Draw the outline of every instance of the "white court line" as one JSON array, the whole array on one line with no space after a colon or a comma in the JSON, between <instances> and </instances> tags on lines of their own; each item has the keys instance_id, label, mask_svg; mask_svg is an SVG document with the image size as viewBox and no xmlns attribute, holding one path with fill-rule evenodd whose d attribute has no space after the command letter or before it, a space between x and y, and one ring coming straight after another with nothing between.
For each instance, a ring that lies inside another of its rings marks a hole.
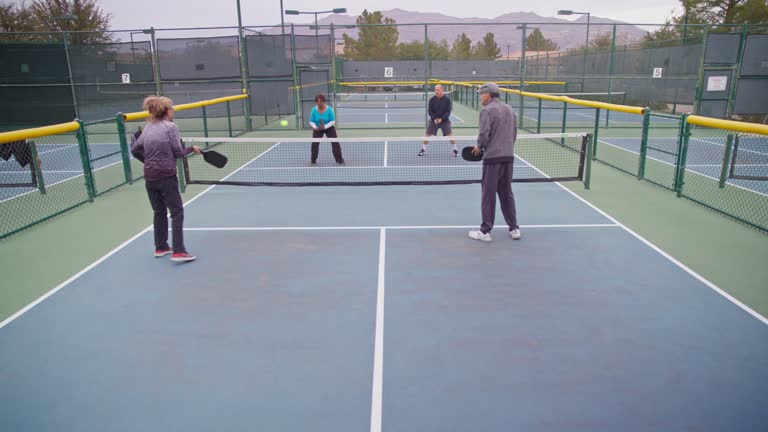
<instances>
[{"instance_id":1,"label":"white court line","mask_svg":"<svg viewBox=\"0 0 768 432\"><path fill-rule=\"evenodd\" d=\"M452 116L456 118L461 123L465 123L465 121L457 115L452 112L451 115Z\"/></svg>"},{"instance_id":2,"label":"white court line","mask_svg":"<svg viewBox=\"0 0 768 432\"><path fill-rule=\"evenodd\" d=\"M655 245L608 214L560 183L555 181L556 185L614 223L661 255L692 276L739 307L746 312L762 322L764 324L768 325L768 318L763 316L721 289L716 285L703 277ZM532 168L547 176L545 174L534 167ZM527 161L520 159L527 163Z\"/></svg>"},{"instance_id":3,"label":"white court line","mask_svg":"<svg viewBox=\"0 0 768 432\"><path fill-rule=\"evenodd\" d=\"M390 168L388 169L411 168L421 170L428 168L438 168L443 169L448 168L455 169L462 168L478 170L482 168L482 164L470 165L461 163L461 165L431 165L427 166L409 165L404 166L400 165L366 166L351 166L347 165L341 166L307 166L285 167L263 167L247 168L243 171L249 171L276 170L280 171L297 170L321 170L325 169L336 170L365 169L366 170Z\"/></svg>"},{"instance_id":4,"label":"white court line","mask_svg":"<svg viewBox=\"0 0 768 432\"><path fill-rule=\"evenodd\" d=\"M20 310L0 323L0 330L4 327L51 296L79 278L100 264L149 231L153 230L153 225L149 225L144 229L83 269ZM186 207L194 202L199 198L218 185L212 185L182 205ZM252 160L250 163L272 149L281 142L276 143L266 151ZM235 174L237 170L224 177L223 181Z\"/></svg>"},{"instance_id":5,"label":"white court line","mask_svg":"<svg viewBox=\"0 0 768 432\"><path fill-rule=\"evenodd\" d=\"M473 225L452 225L404 226L307 226L285 227L196 227L184 228L184 231L204 232L249 231L321 231L325 230L332 231L383 230L381 229L394 230L430 230L453 229L466 229L477 228L477 224ZM532 225L521 225L520 228L531 229L582 228L598 228L619 227L613 223L610 224L600 223L598 224L554 224Z\"/></svg>"},{"instance_id":6,"label":"white court line","mask_svg":"<svg viewBox=\"0 0 768 432\"><path fill-rule=\"evenodd\" d=\"M370 432L381 432L382 427L383 373L383 360L384 310L385 286L386 228L380 228L380 236L377 292L374 356L372 390L371 417Z\"/></svg>"},{"instance_id":7,"label":"white court line","mask_svg":"<svg viewBox=\"0 0 768 432\"><path fill-rule=\"evenodd\" d=\"M384 167L385 169L388 165L388 141L385 141L384 144Z\"/></svg>"},{"instance_id":8,"label":"white court line","mask_svg":"<svg viewBox=\"0 0 768 432\"><path fill-rule=\"evenodd\" d=\"M735 184L729 181L725 182L731 186L737 188L753 193L764 196L768 196L768 194L752 189ZM610 146L639 156L639 153L605 141L599 139L597 141ZM686 165L686 171L716 181L720 181L719 179L705 174L701 172L687 169L688 165ZM646 154L646 159L652 160L663 164L668 165L674 168L676 165L666 161L648 156ZM720 164L715 166L721 166Z\"/></svg>"},{"instance_id":9,"label":"white court line","mask_svg":"<svg viewBox=\"0 0 768 432\"><path fill-rule=\"evenodd\" d=\"M724 291L647 240L608 214L556 181L556 185L606 218L645 244L677 266L757 319L768 326L768 319L764 317ZM5 320L0 323L0 329L7 325L22 315L83 275L137 239L142 235L152 229L152 224L130 239L120 245L79 272ZM185 207L192 203L215 187L217 185L212 185L184 204ZM237 170L222 179L225 180L237 172ZM253 159L250 163L262 156L265 152ZM281 143L277 142L267 152Z\"/></svg>"},{"instance_id":10,"label":"white court line","mask_svg":"<svg viewBox=\"0 0 768 432\"><path fill-rule=\"evenodd\" d=\"M385 112L385 123L389 123L388 113Z\"/></svg>"},{"instance_id":11,"label":"white court line","mask_svg":"<svg viewBox=\"0 0 768 432\"><path fill-rule=\"evenodd\" d=\"M46 189L69 181L83 176L82 170L78 171L73 171L73 173L79 173L78 175L69 177L53 183L45 185ZM0 203L8 201L30 194L39 192L38 188L33 188L35 189L1 200L0 199ZM91 170L95 173L99 171L113 166L122 163L122 160L93 170ZM47 171L43 170L43 176L44 174L52 171ZM135 159L132 156L131 159Z\"/></svg>"}]
</instances>

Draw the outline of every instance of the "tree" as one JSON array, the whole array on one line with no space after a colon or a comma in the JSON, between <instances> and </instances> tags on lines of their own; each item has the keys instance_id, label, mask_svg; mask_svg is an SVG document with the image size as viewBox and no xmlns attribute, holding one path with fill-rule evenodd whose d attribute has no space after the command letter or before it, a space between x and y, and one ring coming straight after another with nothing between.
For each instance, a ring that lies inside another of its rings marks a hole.
<instances>
[{"instance_id":1,"label":"tree","mask_svg":"<svg viewBox=\"0 0 768 432\"><path fill-rule=\"evenodd\" d=\"M398 50L397 43L399 33L395 22L392 18L384 17L381 11L369 12L365 9L362 14L357 18L356 23L358 26L358 38L355 39L345 33L343 36L345 47L344 56L349 59L356 60L382 60L395 58ZM386 24L391 26L370 26L370 24Z\"/></svg>"},{"instance_id":2,"label":"tree","mask_svg":"<svg viewBox=\"0 0 768 432\"><path fill-rule=\"evenodd\" d=\"M0 31L7 32L66 32L87 31L90 33L68 33L68 39L71 44L108 42L113 40L112 35L108 32L111 16L100 8L97 0L35 0L29 5L23 1L18 4L4 2L0 4ZM53 39L60 39L61 35L41 34L31 34L3 35L4 39L31 41L42 41L49 42ZM65 19L61 17L73 15L75 19Z\"/></svg>"},{"instance_id":3,"label":"tree","mask_svg":"<svg viewBox=\"0 0 768 432\"><path fill-rule=\"evenodd\" d=\"M768 3L764 0L679 0L684 13L674 16L666 20L665 25L654 32L647 34L644 39L644 46L662 46L674 44L672 42L664 43L666 41L675 41L679 39L696 40L703 35L705 24L715 25L724 24L755 24L768 22ZM714 28L714 31L732 31L729 27ZM684 24L698 24L690 26Z\"/></svg>"},{"instance_id":4,"label":"tree","mask_svg":"<svg viewBox=\"0 0 768 432\"><path fill-rule=\"evenodd\" d=\"M531 51L556 51L558 47L557 43L556 43L550 39L546 39L537 27L526 39L526 50Z\"/></svg>"},{"instance_id":5,"label":"tree","mask_svg":"<svg viewBox=\"0 0 768 432\"><path fill-rule=\"evenodd\" d=\"M495 41L495 37L493 33L487 33L483 40L479 41L475 47L473 51L473 57L476 59L481 59L494 60L501 57L501 50Z\"/></svg>"},{"instance_id":6,"label":"tree","mask_svg":"<svg viewBox=\"0 0 768 432\"><path fill-rule=\"evenodd\" d=\"M398 44L398 53L397 58L401 60L424 60L426 54L423 41L419 40L409 42L402 42ZM429 58L432 60L447 60L449 57L449 50L447 41L436 42L429 39Z\"/></svg>"},{"instance_id":7,"label":"tree","mask_svg":"<svg viewBox=\"0 0 768 432\"><path fill-rule=\"evenodd\" d=\"M438 42L430 40L429 43L429 55L431 60L448 60L450 57L450 51L447 40L442 40Z\"/></svg>"},{"instance_id":8,"label":"tree","mask_svg":"<svg viewBox=\"0 0 768 432\"><path fill-rule=\"evenodd\" d=\"M36 30L32 16L24 1L19 4L4 2L0 4L0 32L32 32ZM35 35L27 34L4 34L2 40L11 41L19 41L32 40Z\"/></svg>"},{"instance_id":9,"label":"tree","mask_svg":"<svg viewBox=\"0 0 768 432\"><path fill-rule=\"evenodd\" d=\"M59 31L74 32L87 31L91 33L76 33L68 35L70 43L77 44L110 42L114 40L112 34L108 33L111 15L103 11L100 7L97 0L34 0L29 8L32 15L42 28L48 31ZM59 18L68 15L73 15L77 19L67 20Z\"/></svg>"},{"instance_id":10,"label":"tree","mask_svg":"<svg viewBox=\"0 0 768 432\"><path fill-rule=\"evenodd\" d=\"M590 38L589 45L591 50L599 51L602 50L610 50L613 43L613 37L612 33L602 33Z\"/></svg>"},{"instance_id":11,"label":"tree","mask_svg":"<svg viewBox=\"0 0 768 432\"><path fill-rule=\"evenodd\" d=\"M472 56L472 43L468 36L464 33L461 33L454 41L450 51L450 58L458 60L469 60Z\"/></svg>"}]
</instances>

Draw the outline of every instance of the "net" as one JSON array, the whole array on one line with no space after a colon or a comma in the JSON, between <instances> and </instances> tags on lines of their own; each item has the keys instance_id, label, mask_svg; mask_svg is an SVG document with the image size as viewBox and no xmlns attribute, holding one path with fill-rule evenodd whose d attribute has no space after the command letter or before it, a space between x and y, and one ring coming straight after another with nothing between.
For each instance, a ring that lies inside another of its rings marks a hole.
<instances>
[{"instance_id":1,"label":"net","mask_svg":"<svg viewBox=\"0 0 768 432\"><path fill-rule=\"evenodd\" d=\"M452 142L460 152L463 147L476 145L476 137L457 137L375 138L236 138L232 139L184 138L185 145L197 145L213 149L229 158L229 164L222 170L205 163L200 156L192 156L184 160L186 181L191 184L218 184L254 186L424 185L480 183L482 174L482 163L466 161L453 155ZM590 135L582 133L522 135L516 140L513 182L584 181L585 154ZM337 165L331 149L333 141L339 143L345 165ZM316 166L310 165L312 142L319 142L319 155ZM427 154L421 157L417 155L424 141L428 142Z\"/></svg>"}]
</instances>

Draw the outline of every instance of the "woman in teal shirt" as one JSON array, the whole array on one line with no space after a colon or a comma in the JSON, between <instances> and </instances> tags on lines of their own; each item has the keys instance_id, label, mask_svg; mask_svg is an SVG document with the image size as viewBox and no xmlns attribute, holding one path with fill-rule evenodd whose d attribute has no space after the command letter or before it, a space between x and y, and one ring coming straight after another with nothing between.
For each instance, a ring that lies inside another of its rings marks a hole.
<instances>
[{"instance_id":1,"label":"woman in teal shirt","mask_svg":"<svg viewBox=\"0 0 768 432\"><path fill-rule=\"evenodd\" d=\"M333 109L329 106L325 104L325 97L322 93L315 96L316 107L313 108L310 115L310 124L313 129L313 138L322 138L324 134L329 138L337 138L335 126L335 117ZM332 142L332 152L335 160L338 165L344 165L345 162L342 156L341 148L339 142ZM314 166L316 165L319 152L319 142L313 142L311 146L311 165Z\"/></svg>"}]
</instances>

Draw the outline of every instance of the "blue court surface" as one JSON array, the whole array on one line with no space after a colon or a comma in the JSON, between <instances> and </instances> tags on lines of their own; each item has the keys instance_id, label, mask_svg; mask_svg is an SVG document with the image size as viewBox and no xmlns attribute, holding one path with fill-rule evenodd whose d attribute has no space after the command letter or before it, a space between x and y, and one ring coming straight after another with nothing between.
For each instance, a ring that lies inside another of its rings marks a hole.
<instances>
[{"instance_id":1,"label":"blue court surface","mask_svg":"<svg viewBox=\"0 0 768 432\"><path fill-rule=\"evenodd\" d=\"M468 239L466 231L479 223L480 185L440 186L275 188L214 186L186 206L185 241L198 260L181 266L152 256L152 231L147 228L33 306L0 325L0 430L5 431L227 431L231 430L328 431L753 431L768 430L768 321L732 299L559 184L514 184L523 239L511 241L499 213L491 244Z\"/></svg>"},{"instance_id":2,"label":"blue court surface","mask_svg":"<svg viewBox=\"0 0 768 432\"><path fill-rule=\"evenodd\" d=\"M79 146L75 144L63 142L59 144L36 144L46 187L51 187L76 178L83 176L83 166ZM89 143L89 156L92 162L92 170L96 172L122 163L119 143ZM31 183L31 169L29 165L22 167L18 164L15 158L11 157L8 161L0 159L0 185ZM22 187L0 187L0 202L30 193L37 193L37 187L26 186Z\"/></svg>"}]
</instances>

